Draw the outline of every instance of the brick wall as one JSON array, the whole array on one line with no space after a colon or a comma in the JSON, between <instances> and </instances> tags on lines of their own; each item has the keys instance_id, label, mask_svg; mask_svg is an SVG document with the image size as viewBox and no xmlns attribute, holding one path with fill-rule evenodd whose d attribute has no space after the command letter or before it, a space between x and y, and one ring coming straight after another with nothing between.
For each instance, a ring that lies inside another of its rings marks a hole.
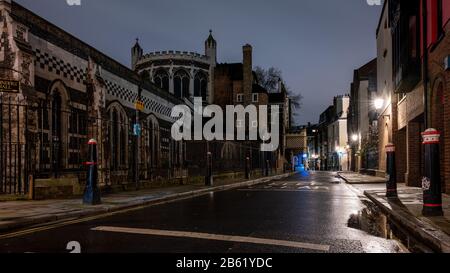
<instances>
[{"instance_id":1,"label":"brick wall","mask_svg":"<svg viewBox=\"0 0 450 273\"><path fill-rule=\"evenodd\" d=\"M225 67L224 67L219 69L219 68L215 70L215 78L214 83L215 81L214 92L214 104L216 104L222 107L226 105L234 103L233 102L233 82L231 78L229 73Z\"/></svg>"},{"instance_id":2,"label":"brick wall","mask_svg":"<svg viewBox=\"0 0 450 273\"><path fill-rule=\"evenodd\" d=\"M450 192L450 72L443 69L443 65L444 58L450 55L450 24L447 24L444 37L430 52L429 70L431 90L429 95L430 107L430 114L429 112L431 126L441 131L441 172L442 176L443 190L448 193Z\"/></svg>"},{"instance_id":3,"label":"brick wall","mask_svg":"<svg viewBox=\"0 0 450 273\"><path fill-rule=\"evenodd\" d=\"M406 144L407 140L407 134L406 129L402 129L402 130L397 131L396 138L396 160L397 174L397 178L399 183L405 183L405 177L407 170L407 148Z\"/></svg>"},{"instance_id":4,"label":"brick wall","mask_svg":"<svg viewBox=\"0 0 450 273\"><path fill-rule=\"evenodd\" d=\"M421 183L423 170L423 161L421 133L424 131L422 122L420 120L416 120L408 123L406 130L407 144L407 158L408 166L407 164L406 185L413 187L421 187Z\"/></svg>"},{"instance_id":5,"label":"brick wall","mask_svg":"<svg viewBox=\"0 0 450 273\"><path fill-rule=\"evenodd\" d=\"M234 105L239 104L243 104L243 102L237 102L237 96L238 94L242 94L244 93L243 88L243 81L233 81L233 86L232 99L230 104Z\"/></svg>"}]
</instances>

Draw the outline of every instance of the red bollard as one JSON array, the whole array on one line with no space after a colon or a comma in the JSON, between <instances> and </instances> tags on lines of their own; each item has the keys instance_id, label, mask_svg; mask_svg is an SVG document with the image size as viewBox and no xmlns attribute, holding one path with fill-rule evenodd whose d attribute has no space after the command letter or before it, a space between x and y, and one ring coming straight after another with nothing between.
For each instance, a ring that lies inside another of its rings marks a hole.
<instances>
[{"instance_id":1,"label":"red bollard","mask_svg":"<svg viewBox=\"0 0 450 273\"><path fill-rule=\"evenodd\" d=\"M440 133L435 129L429 129L422 133L425 155L425 165L424 176L422 180L423 196L423 216L443 216L442 201L441 176L440 171L440 153L439 149L440 139Z\"/></svg>"}]
</instances>

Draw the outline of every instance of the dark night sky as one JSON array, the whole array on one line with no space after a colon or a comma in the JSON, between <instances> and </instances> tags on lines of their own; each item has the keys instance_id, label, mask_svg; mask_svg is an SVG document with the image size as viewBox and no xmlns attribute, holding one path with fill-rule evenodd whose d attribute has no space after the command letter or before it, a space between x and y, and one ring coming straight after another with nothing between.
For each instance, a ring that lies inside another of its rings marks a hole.
<instances>
[{"instance_id":1,"label":"dark night sky","mask_svg":"<svg viewBox=\"0 0 450 273\"><path fill-rule=\"evenodd\" d=\"M191 0L81 0L82 6L68 6L65 0L15 0L36 13L128 66L130 62L130 48L138 36L145 51L174 50L203 52L203 44L211 28L218 43L218 62L240 62L242 58L241 47L248 42L254 46L254 65L265 67L275 66L282 70L287 84L304 96L303 107L300 111L299 123L317 122L320 114L332 101L333 96L348 92L354 69L364 64L376 56L375 32L382 6L369 6L365 0Z\"/></svg>"}]
</instances>

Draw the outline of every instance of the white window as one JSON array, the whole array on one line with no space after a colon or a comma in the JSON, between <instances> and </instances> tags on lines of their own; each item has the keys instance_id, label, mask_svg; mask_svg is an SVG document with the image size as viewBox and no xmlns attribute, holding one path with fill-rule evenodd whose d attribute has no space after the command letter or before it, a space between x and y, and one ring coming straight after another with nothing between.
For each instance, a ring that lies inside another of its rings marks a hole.
<instances>
[{"instance_id":1,"label":"white window","mask_svg":"<svg viewBox=\"0 0 450 273\"><path fill-rule=\"evenodd\" d=\"M257 102L259 101L259 94L252 94L252 102L256 103Z\"/></svg>"},{"instance_id":2,"label":"white window","mask_svg":"<svg viewBox=\"0 0 450 273\"><path fill-rule=\"evenodd\" d=\"M237 102L239 103L243 102L243 94L237 94Z\"/></svg>"}]
</instances>

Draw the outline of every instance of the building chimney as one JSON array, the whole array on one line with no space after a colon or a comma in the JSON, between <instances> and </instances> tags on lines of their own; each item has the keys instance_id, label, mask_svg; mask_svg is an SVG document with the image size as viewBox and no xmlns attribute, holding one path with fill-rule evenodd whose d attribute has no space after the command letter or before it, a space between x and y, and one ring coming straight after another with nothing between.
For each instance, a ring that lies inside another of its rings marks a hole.
<instances>
[{"instance_id":1,"label":"building chimney","mask_svg":"<svg viewBox=\"0 0 450 273\"><path fill-rule=\"evenodd\" d=\"M245 101L246 105L247 104L251 103L252 96L253 78L252 57L252 46L248 44L246 44L243 48L243 90Z\"/></svg>"}]
</instances>

